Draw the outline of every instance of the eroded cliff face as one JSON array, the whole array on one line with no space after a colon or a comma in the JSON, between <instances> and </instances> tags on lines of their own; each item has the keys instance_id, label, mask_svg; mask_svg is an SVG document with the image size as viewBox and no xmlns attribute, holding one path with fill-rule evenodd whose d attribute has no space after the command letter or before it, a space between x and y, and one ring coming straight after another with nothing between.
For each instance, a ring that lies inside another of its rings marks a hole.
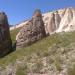
<instances>
[{"instance_id":1,"label":"eroded cliff face","mask_svg":"<svg viewBox=\"0 0 75 75\"><path fill-rule=\"evenodd\" d=\"M53 33L58 32L56 33L64 31L66 31L64 32L71 31L75 30L75 8L63 8L65 9L61 9L54 11L43 14L42 15L45 27L46 33L52 34ZM10 30L15 30L13 29L18 28L24 26L25 26L28 21L24 21L26 22L23 22L15 26L10 28Z\"/></svg>"},{"instance_id":2,"label":"eroded cliff face","mask_svg":"<svg viewBox=\"0 0 75 75\"><path fill-rule=\"evenodd\" d=\"M66 31L64 32L71 31L75 30L75 20L74 22L75 18L75 9L73 8L66 8L64 9L58 10L53 12L49 12L45 14L43 14L43 18L45 25L46 32L50 34L55 32L59 32Z\"/></svg>"}]
</instances>

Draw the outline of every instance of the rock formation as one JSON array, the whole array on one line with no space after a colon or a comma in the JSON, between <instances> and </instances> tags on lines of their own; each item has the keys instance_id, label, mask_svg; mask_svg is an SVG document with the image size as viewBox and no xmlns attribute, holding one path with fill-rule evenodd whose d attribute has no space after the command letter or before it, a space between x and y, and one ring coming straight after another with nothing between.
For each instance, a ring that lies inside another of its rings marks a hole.
<instances>
[{"instance_id":1,"label":"rock formation","mask_svg":"<svg viewBox=\"0 0 75 75\"><path fill-rule=\"evenodd\" d=\"M64 31L67 32L67 31L71 31L75 30L75 20L74 22L75 18L75 9L73 8L64 8L66 9L61 9L56 11L45 13L47 14L43 14L43 20L45 24L46 32L47 33L51 34L52 33L56 32L56 33Z\"/></svg>"},{"instance_id":2,"label":"rock formation","mask_svg":"<svg viewBox=\"0 0 75 75\"><path fill-rule=\"evenodd\" d=\"M36 10L31 20L26 23L28 24L25 24L25 25L20 31L17 35L16 38L16 45L18 48L23 47L25 47L32 44L33 42L37 42L36 41L41 39L46 36L44 25L42 18L42 16L40 10Z\"/></svg>"},{"instance_id":3,"label":"rock formation","mask_svg":"<svg viewBox=\"0 0 75 75\"><path fill-rule=\"evenodd\" d=\"M0 12L0 57L9 52L11 48L12 44L10 36L9 27L9 26L6 14L4 12Z\"/></svg>"},{"instance_id":4,"label":"rock formation","mask_svg":"<svg viewBox=\"0 0 75 75\"><path fill-rule=\"evenodd\" d=\"M47 33L51 34L56 32L56 33L64 31L67 32L67 31L71 31L75 30L75 8L74 8L70 7L72 8L67 8L56 10L57 11L48 12L42 15L43 20L44 22L46 33ZM11 30L15 29L16 28L24 26L27 21L23 22L17 25L16 26L11 28Z\"/></svg>"}]
</instances>

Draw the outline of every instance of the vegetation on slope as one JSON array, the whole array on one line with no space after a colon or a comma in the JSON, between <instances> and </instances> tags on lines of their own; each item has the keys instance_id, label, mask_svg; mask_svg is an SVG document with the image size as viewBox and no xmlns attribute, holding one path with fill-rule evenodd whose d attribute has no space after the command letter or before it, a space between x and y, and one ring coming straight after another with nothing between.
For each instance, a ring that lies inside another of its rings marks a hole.
<instances>
[{"instance_id":1,"label":"vegetation on slope","mask_svg":"<svg viewBox=\"0 0 75 75\"><path fill-rule=\"evenodd\" d=\"M21 49L19 49L8 55L3 58L0 59L0 65L6 65L10 63L12 62L10 61L14 62L17 58L22 58L20 57L27 55L25 56L29 55L34 52L40 52L38 51L43 52L45 51L46 52L48 48L49 47L53 45L54 44L60 44L60 45L65 47L66 46L70 44L71 43L75 42L75 32L70 32L68 33L64 33L56 34L56 33L41 40L28 47ZM11 30L11 35L12 41L16 42L15 41L15 38L19 30L20 29L12 31Z\"/></svg>"},{"instance_id":2,"label":"vegetation on slope","mask_svg":"<svg viewBox=\"0 0 75 75\"><path fill-rule=\"evenodd\" d=\"M4 67L8 65L8 64L15 63L16 60L19 59L23 59L26 55L27 59L30 59L32 54L36 53L38 55L41 57L48 56L48 54L50 54L52 53L53 54L53 51L51 51L51 53L49 53L48 51L49 48L55 44L60 46L63 47L68 47L70 44L75 42L75 30L74 32L70 32L66 33L63 32L58 34L56 33L49 36L35 43L28 47L20 49L18 49L8 55L3 58L0 59L0 66ZM13 43L15 42L15 38L20 29L16 29L18 30L11 31L11 36ZM57 56L58 58L58 54L55 59L56 59L55 63L56 66L59 71L61 70L60 63L59 65L59 60L56 60L58 59ZM38 62L37 65L39 65ZM17 72L19 72L18 70ZM20 71L20 68L19 69Z\"/></svg>"},{"instance_id":3,"label":"vegetation on slope","mask_svg":"<svg viewBox=\"0 0 75 75\"><path fill-rule=\"evenodd\" d=\"M10 31L11 37L13 44L15 41L16 35L17 35L21 28L18 28Z\"/></svg>"}]
</instances>

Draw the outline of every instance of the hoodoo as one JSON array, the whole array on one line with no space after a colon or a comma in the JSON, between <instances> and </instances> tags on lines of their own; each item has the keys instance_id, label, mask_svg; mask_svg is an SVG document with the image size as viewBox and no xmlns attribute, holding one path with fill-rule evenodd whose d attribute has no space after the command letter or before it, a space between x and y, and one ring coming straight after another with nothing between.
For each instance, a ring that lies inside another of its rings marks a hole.
<instances>
[{"instance_id":1,"label":"hoodoo","mask_svg":"<svg viewBox=\"0 0 75 75\"><path fill-rule=\"evenodd\" d=\"M34 13L34 14L31 20L29 21L28 22L25 26L24 24L24 26L17 35L16 38L16 47L21 48L21 47L25 47L32 44L33 42L37 42L36 41L41 39L45 37L46 35L44 24L44 23L42 19L42 15L40 10L36 10Z\"/></svg>"},{"instance_id":2,"label":"hoodoo","mask_svg":"<svg viewBox=\"0 0 75 75\"><path fill-rule=\"evenodd\" d=\"M9 26L7 17L5 13L4 12L0 12L0 57L9 52L12 46L12 43L10 35Z\"/></svg>"}]
</instances>

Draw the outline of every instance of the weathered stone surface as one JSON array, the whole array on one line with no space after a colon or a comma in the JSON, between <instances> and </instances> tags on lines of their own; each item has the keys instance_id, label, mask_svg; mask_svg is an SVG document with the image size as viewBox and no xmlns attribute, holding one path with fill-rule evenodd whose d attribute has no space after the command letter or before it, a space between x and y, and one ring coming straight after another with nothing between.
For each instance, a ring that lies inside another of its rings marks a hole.
<instances>
[{"instance_id":1,"label":"weathered stone surface","mask_svg":"<svg viewBox=\"0 0 75 75\"><path fill-rule=\"evenodd\" d=\"M9 26L6 14L3 12L1 12L0 15L0 56L2 56L7 53L8 53L12 45L11 38L10 37Z\"/></svg>"},{"instance_id":2,"label":"weathered stone surface","mask_svg":"<svg viewBox=\"0 0 75 75\"><path fill-rule=\"evenodd\" d=\"M61 9L56 11L50 12L43 14L43 20L45 24L45 28L47 28L45 30L47 31L45 32L50 34L56 32L56 33L64 31L66 32L75 30L75 8L64 8L66 9Z\"/></svg>"},{"instance_id":3,"label":"weathered stone surface","mask_svg":"<svg viewBox=\"0 0 75 75\"><path fill-rule=\"evenodd\" d=\"M37 40L41 39L46 36L44 25L42 18L42 16L40 10L36 10L32 18L20 31L17 35L16 38L16 46L19 47L25 47L32 44L32 43L37 41Z\"/></svg>"},{"instance_id":4,"label":"weathered stone surface","mask_svg":"<svg viewBox=\"0 0 75 75\"><path fill-rule=\"evenodd\" d=\"M42 15L43 21L44 21L45 29L47 34L51 34L65 31L65 32L74 31L75 29L75 8L63 8L65 9L60 9L55 11L49 12L46 13ZM20 27L24 26L27 21L23 22L13 27L12 26L10 30L13 30Z\"/></svg>"},{"instance_id":5,"label":"weathered stone surface","mask_svg":"<svg viewBox=\"0 0 75 75\"><path fill-rule=\"evenodd\" d=\"M49 33L53 32L56 28L55 21L55 14L53 12L50 16L49 22L47 26L48 31Z\"/></svg>"}]
</instances>

